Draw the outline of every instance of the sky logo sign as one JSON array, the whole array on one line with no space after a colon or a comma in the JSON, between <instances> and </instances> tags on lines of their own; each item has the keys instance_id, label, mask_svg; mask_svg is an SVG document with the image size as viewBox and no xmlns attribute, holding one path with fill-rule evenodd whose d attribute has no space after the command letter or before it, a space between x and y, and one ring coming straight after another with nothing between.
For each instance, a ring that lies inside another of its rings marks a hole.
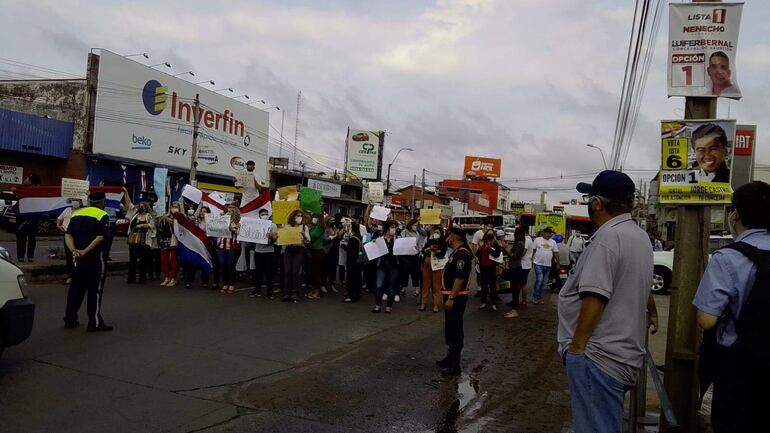
<instances>
[{"instance_id":1,"label":"sky logo sign","mask_svg":"<svg viewBox=\"0 0 770 433\"><path fill-rule=\"evenodd\" d=\"M161 114L166 107L168 88L155 80L150 80L145 85L143 91L143 103L145 108L149 114L157 116L157 115Z\"/></svg>"}]
</instances>

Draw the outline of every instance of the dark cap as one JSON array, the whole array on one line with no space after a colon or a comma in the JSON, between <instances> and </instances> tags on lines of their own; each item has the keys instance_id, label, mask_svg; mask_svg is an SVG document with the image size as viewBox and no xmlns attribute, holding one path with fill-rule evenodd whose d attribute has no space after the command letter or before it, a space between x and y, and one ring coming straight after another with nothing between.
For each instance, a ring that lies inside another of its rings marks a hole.
<instances>
[{"instance_id":1,"label":"dark cap","mask_svg":"<svg viewBox=\"0 0 770 433\"><path fill-rule=\"evenodd\" d=\"M459 236L463 238L465 237L465 232L462 228L453 226L449 230L448 235L454 235Z\"/></svg>"},{"instance_id":2,"label":"dark cap","mask_svg":"<svg viewBox=\"0 0 770 433\"><path fill-rule=\"evenodd\" d=\"M94 191L89 194L89 197L88 197L90 201L101 201L105 200L105 193L102 191Z\"/></svg>"},{"instance_id":3,"label":"dark cap","mask_svg":"<svg viewBox=\"0 0 770 433\"><path fill-rule=\"evenodd\" d=\"M605 170L597 175L592 184L584 183L579 183L576 187L578 192L585 194L603 197L613 202L625 202L633 200L636 187L630 177L624 173L611 170Z\"/></svg>"}]
</instances>

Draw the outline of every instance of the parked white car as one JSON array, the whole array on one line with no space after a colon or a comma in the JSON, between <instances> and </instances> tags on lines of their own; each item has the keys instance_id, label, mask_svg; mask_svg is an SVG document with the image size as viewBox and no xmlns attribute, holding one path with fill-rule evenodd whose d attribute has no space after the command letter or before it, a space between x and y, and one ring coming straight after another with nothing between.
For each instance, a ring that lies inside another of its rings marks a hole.
<instances>
[{"instance_id":1,"label":"parked white car","mask_svg":"<svg viewBox=\"0 0 770 433\"><path fill-rule=\"evenodd\" d=\"M18 344L27 339L31 333L34 317L35 306L25 294L25 282L23 272L14 264L10 262L10 258L6 250L0 247L0 356L4 348Z\"/></svg>"},{"instance_id":2,"label":"parked white car","mask_svg":"<svg viewBox=\"0 0 770 433\"><path fill-rule=\"evenodd\" d=\"M670 289L673 274L674 260L674 249L667 251L657 251L653 253L654 257L654 270L652 292L654 294L660 294L667 293ZM729 236L710 236L709 241L709 259L714 251L724 246L733 242L733 238Z\"/></svg>"}]
</instances>

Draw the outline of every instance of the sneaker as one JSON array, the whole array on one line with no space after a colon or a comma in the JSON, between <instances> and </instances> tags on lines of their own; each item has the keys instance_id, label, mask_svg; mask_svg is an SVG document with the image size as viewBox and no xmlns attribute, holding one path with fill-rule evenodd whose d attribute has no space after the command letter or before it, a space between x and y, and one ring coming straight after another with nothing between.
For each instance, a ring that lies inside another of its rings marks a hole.
<instances>
[{"instance_id":1,"label":"sneaker","mask_svg":"<svg viewBox=\"0 0 770 433\"><path fill-rule=\"evenodd\" d=\"M433 313L439 313L440 310L438 306L433 306L433 310L432 308Z\"/></svg>"},{"instance_id":2,"label":"sneaker","mask_svg":"<svg viewBox=\"0 0 770 433\"><path fill-rule=\"evenodd\" d=\"M328 292L325 286L321 286L321 292L325 294L328 293Z\"/></svg>"},{"instance_id":3,"label":"sneaker","mask_svg":"<svg viewBox=\"0 0 770 433\"><path fill-rule=\"evenodd\" d=\"M272 294L269 295L268 296L267 294L266 299L271 300L275 299L274 298L274 295Z\"/></svg>"},{"instance_id":4,"label":"sneaker","mask_svg":"<svg viewBox=\"0 0 770 433\"><path fill-rule=\"evenodd\" d=\"M386 301L388 296L387 294L383 294L382 296L382 300L385 301Z\"/></svg>"},{"instance_id":5,"label":"sneaker","mask_svg":"<svg viewBox=\"0 0 770 433\"><path fill-rule=\"evenodd\" d=\"M392 313L392 308L390 307L385 307L385 313L390 314Z\"/></svg>"},{"instance_id":6,"label":"sneaker","mask_svg":"<svg viewBox=\"0 0 770 433\"><path fill-rule=\"evenodd\" d=\"M497 306L493 304L492 307L492 309L493 311L497 311Z\"/></svg>"},{"instance_id":7,"label":"sneaker","mask_svg":"<svg viewBox=\"0 0 770 433\"><path fill-rule=\"evenodd\" d=\"M396 302L400 302L400 297L399 295L395 295L394 301Z\"/></svg>"},{"instance_id":8,"label":"sneaker","mask_svg":"<svg viewBox=\"0 0 770 433\"><path fill-rule=\"evenodd\" d=\"M350 298L345 298L343 302L348 303L352 302L352 299Z\"/></svg>"},{"instance_id":9,"label":"sneaker","mask_svg":"<svg viewBox=\"0 0 770 433\"><path fill-rule=\"evenodd\" d=\"M186 289L191 289L192 287L192 285L190 284L185 284L184 287Z\"/></svg>"},{"instance_id":10,"label":"sneaker","mask_svg":"<svg viewBox=\"0 0 770 433\"><path fill-rule=\"evenodd\" d=\"M338 289L336 288L335 284L332 284L330 288L333 293L339 293Z\"/></svg>"},{"instance_id":11,"label":"sneaker","mask_svg":"<svg viewBox=\"0 0 770 433\"><path fill-rule=\"evenodd\" d=\"M79 327L80 323L77 321L73 321L75 322L65 322L64 328L67 329L73 329Z\"/></svg>"},{"instance_id":12,"label":"sneaker","mask_svg":"<svg viewBox=\"0 0 770 433\"><path fill-rule=\"evenodd\" d=\"M504 317L507 318L515 318L519 317L518 311L516 310L511 310L510 312L506 313Z\"/></svg>"},{"instance_id":13,"label":"sneaker","mask_svg":"<svg viewBox=\"0 0 770 433\"><path fill-rule=\"evenodd\" d=\"M376 306L370 311L373 313L379 313L381 312L381 308L380 306Z\"/></svg>"},{"instance_id":14,"label":"sneaker","mask_svg":"<svg viewBox=\"0 0 770 433\"><path fill-rule=\"evenodd\" d=\"M415 289L413 296L415 297L419 297L420 293L420 289Z\"/></svg>"},{"instance_id":15,"label":"sneaker","mask_svg":"<svg viewBox=\"0 0 770 433\"><path fill-rule=\"evenodd\" d=\"M479 307L480 311L481 310L485 309L487 305L486 303L482 303Z\"/></svg>"}]
</instances>

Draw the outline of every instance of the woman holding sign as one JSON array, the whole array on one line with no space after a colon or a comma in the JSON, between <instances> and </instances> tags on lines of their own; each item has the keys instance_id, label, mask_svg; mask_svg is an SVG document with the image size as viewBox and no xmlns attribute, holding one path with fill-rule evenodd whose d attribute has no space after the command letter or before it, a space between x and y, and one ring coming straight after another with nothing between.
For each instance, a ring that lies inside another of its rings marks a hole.
<instances>
[{"instance_id":1,"label":"woman holding sign","mask_svg":"<svg viewBox=\"0 0 770 433\"><path fill-rule=\"evenodd\" d=\"M377 271L376 276L375 306L372 312L378 314L381 310L382 299L387 295L387 305L385 309L385 313L391 313L393 304L395 300L396 291L400 289L399 269L400 263L399 256L394 255L394 246L396 234L397 222L393 220L384 221L383 228L383 233L382 237L387 248L387 253L376 260Z\"/></svg>"},{"instance_id":2,"label":"woman holding sign","mask_svg":"<svg viewBox=\"0 0 770 433\"><path fill-rule=\"evenodd\" d=\"M240 226L240 213L236 205L230 204L225 212L230 218L229 229L230 235L226 237L222 237L218 238L217 247L217 256L220 267L220 271L223 285L220 293L235 294L235 289L236 265L240 252L240 245L237 239L238 233Z\"/></svg>"},{"instance_id":3,"label":"woman holding sign","mask_svg":"<svg viewBox=\"0 0 770 433\"><path fill-rule=\"evenodd\" d=\"M434 226L431 231L430 239L428 239L423 250L422 279L422 287L421 300L419 311L425 311L430 299L432 298L433 307L432 312L438 313L443 302L441 296L443 271L446 261L445 257L448 246L444 235L440 226Z\"/></svg>"},{"instance_id":4,"label":"woman holding sign","mask_svg":"<svg viewBox=\"0 0 770 433\"><path fill-rule=\"evenodd\" d=\"M301 282L300 274L304 264L307 250L304 244L310 242L310 237L307 227L304 223L304 212L298 209L290 214L288 218L288 224L278 230L278 245L284 246L284 260L283 264L284 286L287 292L282 302L297 303Z\"/></svg>"}]
</instances>

